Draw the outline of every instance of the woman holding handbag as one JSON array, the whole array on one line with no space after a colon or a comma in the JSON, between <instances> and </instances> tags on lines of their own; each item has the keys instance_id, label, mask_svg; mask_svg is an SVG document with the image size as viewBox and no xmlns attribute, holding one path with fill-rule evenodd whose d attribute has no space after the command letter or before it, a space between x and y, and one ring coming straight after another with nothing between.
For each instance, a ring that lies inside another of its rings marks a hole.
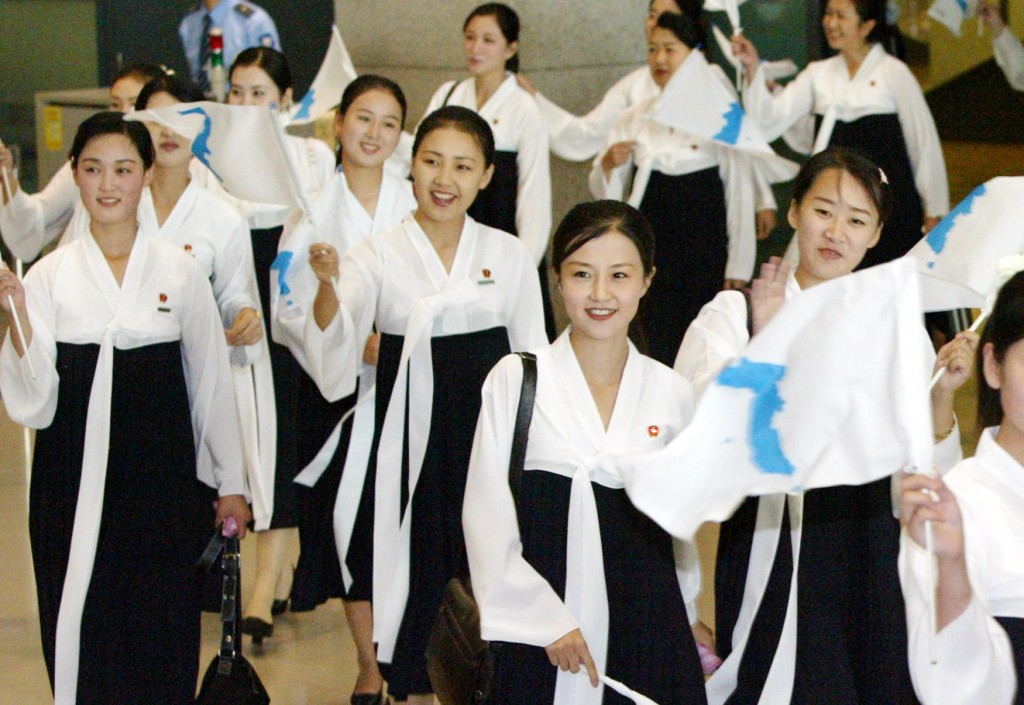
<instances>
[{"instance_id":1,"label":"woman holding handbag","mask_svg":"<svg viewBox=\"0 0 1024 705\"><path fill-rule=\"evenodd\" d=\"M23 286L11 272L0 269L0 306L21 321L0 350L0 391L11 419L38 430L33 461L29 524L37 590L43 651L57 703L186 705L194 698L200 641L200 584L192 568L212 525L233 517L242 535L251 516L245 499L240 435L233 402L231 369L223 328L207 276L191 255L155 236L138 217L138 203L151 178L155 151L147 128L138 122L124 122L120 113L102 112L81 123L69 159L90 223L89 235L55 251L32 267Z\"/></svg>"},{"instance_id":2,"label":"woman holding handbag","mask_svg":"<svg viewBox=\"0 0 1024 705\"><path fill-rule=\"evenodd\" d=\"M705 703L704 684L692 627L710 645L710 635L696 619L694 603L701 581L694 547L677 543L631 505L616 471L616 456L660 448L681 431L692 416L692 392L688 383L665 366L640 354L628 339L629 327L654 275L652 230L638 210L618 201L601 201L576 205L554 234L554 269L572 326L552 345L537 351L537 389L518 501L512 499L507 473L522 374L520 360L510 355L494 368L486 381L467 482L463 518L473 589L480 608L482 638L498 642L490 703L621 703L629 700L599 684L599 674L606 674L660 703Z\"/></svg>"}]
</instances>

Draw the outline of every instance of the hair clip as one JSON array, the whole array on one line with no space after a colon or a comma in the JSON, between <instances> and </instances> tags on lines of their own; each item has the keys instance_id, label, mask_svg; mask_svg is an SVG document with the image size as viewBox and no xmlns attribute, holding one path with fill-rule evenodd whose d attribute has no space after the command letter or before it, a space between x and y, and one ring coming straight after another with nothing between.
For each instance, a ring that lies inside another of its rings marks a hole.
<instances>
[{"instance_id":1,"label":"hair clip","mask_svg":"<svg viewBox=\"0 0 1024 705\"><path fill-rule=\"evenodd\" d=\"M879 176L882 183L887 185L890 183L889 182L884 171L880 168L879 169Z\"/></svg>"}]
</instances>

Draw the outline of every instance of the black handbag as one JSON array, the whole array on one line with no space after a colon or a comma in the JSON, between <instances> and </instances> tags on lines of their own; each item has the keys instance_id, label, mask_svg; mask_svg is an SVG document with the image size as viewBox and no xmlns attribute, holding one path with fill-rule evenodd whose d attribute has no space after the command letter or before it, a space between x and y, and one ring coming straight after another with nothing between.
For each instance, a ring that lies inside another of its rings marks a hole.
<instances>
[{"instance_id":1,"label":"black handbag","mask_svg":"<svg viewBox=\"0 0 1024 705\"><path fill-rule=\"evenodd\" d=\"M209 569L221 552L224 572L221 617L223 624L220 652L211 662L203 678L200 691L195 700L195 705L269 705L270 697L251 664L241 653L240 610L241 593L239 560L240 556L239 540L236 536L225 538L218 529L196 567Z\"/></svg>"},{"instance_id":2,"label":"black handbag","mask_svg":"<svg viewBox=\"0 0 1024 705\"><path fill-rule=\"evenodd\" d=\"M434 693L441 705L474 705L482 702L489 696L494 674L494 656L491 646L481 638L479 609L473 595L469 577L450 579L443 595L438 617L431 632L426 651L427 669ZM536 357L529 353L519 353L523 366L523 380L517 412L509 468L509 485L518 510L519 500L528 434L535 399L537 378Z\"/></svg>"}]
</instances>

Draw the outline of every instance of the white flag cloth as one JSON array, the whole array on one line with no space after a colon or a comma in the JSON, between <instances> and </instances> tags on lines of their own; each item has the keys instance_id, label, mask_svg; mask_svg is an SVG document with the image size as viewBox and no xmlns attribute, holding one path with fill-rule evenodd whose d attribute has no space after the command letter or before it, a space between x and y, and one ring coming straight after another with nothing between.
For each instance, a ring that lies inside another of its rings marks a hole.
<instances>
[{"instance_id":1,"label":"white flag cloth","mask_svg":"<svg viewBox=\"0 0 1024 705\"><path fill-rule=\"evenodd\" d=\"M705 0L703 9L709 11L725 11L735 34L741 31L739 11L739 5L743 4L746 0Z\"/></svg>"},{"instance_id":2,"label":"white flag cloth","mask_svg":"<svg viewBox=\"0 0 1024 705\"><path fill-rule=\"evenodd\" d=\"M936 0L928 10L928 16L947 27L958 38L962 36L962 23L966 17L976 16L977 0Z\"/></svg>"},{"instance_id":3,"label":"white flag cloth","mask_svg":"<svg viewBox=\"0 0 1024 705\"><path fill-rule=\"evenodd\" d=\"M922 303L925 311L939 311L963 308L987 308L1007 275L1023 268L1017 262L1024 251L1024 228L1020 225L1024 214L1024 177L998 177L978 186L912 249L907 256L915 261L921 280Z\"/></svg>"},{"instance_id":4,"label":"white flag cloth","mask_svg":"<svg viewBox=\"0 0 1024 705\"><path fill-rule=\"evenodd\" d=\"M927 338L921 335L918 282L911 261L899 260L815 286L786 303L768 326L750 341L742 356L724 369L704 393L691 424L664 449L618 465L632 502L676 538L691 539L703 521L727 519L746 496L800 492L819 487L865 484L907 467L931 467L933 437L928 389Z\"/></svg>"},{"instance_id":5,"label":"white flag cloth","mask_svg":"<svg viewBox=\"0 0 1024 705\"><path fill-rule=\"evenodd\" d=\"M305 124L313 121L336 106L345 87L358 76L355 68L337 26L333 25L329 46L317 75L303 99L294 105L290 112L291 124Z\"/></svg>"},{"instance_id":6,"label":"white flag cloth","mask_svg":"<svg viewBox=\"0 0 1024 705\"><path fill-rule=\"evenodd\" d=\"M207 167L224 189L234 197L247 201L307 209L283 143L284 136L274 112L263 106L236 106L205 101L132 112L125 116L126 120L156 122L191 140L193 155Z\"/></svg>"},{"instance_id":7,"label":"white flag cloth","mask_svg":"<svg viewBox=\"0 0 1024 705\"><path fill-rule=\"evenodd\" d=\"M749 119L739 101L712 71L701 51L691 51L688 57L676 71L660 95L651 114L652 119L662 124L724 145L743 152L767 165L766 175L772 182L787 181L793 178L798 170L798 165L775 154L753 120ZM694 100L694 96L700 96L701 100Z\"/></svg>"}]
</instances>

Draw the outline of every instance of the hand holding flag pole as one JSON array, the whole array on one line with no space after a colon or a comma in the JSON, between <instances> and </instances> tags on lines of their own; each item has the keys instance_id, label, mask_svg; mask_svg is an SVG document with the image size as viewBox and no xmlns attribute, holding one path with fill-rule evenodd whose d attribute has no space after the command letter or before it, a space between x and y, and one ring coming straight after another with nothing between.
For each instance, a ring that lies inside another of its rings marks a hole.
<instances>
[{"instance_id":1,"label":"hand holding flag pole","mask_svg":"<svg viewBox=\"0 0 1024 705\"><path fill-rule=\"evenodd\" d=\"M27 349L28 345L23 326L20 317L17 312L12 295L8 293L7 301L11 314L11 318L15 326L24 351L25 358L28 364L30 373L32 380L36 379L36 373ZM9 271L5 261L0 260L0 268Z\"/></svg>"},{"instance_id":2,"label":"hand holding flag pole","mask_svg":"<svg viewBox=\"0 0 1024 705\"><path fill-rule=\"evenodd\" d=\"M976 332L980 326L986 319L990 312L988 308L982 310L977 319L972 324L968 330L968 332ZM946 372L947 367L943 366L936 371L930 381L929 386L929 390L933 389L938 382Z\"/></svg>"}]
</instances>

